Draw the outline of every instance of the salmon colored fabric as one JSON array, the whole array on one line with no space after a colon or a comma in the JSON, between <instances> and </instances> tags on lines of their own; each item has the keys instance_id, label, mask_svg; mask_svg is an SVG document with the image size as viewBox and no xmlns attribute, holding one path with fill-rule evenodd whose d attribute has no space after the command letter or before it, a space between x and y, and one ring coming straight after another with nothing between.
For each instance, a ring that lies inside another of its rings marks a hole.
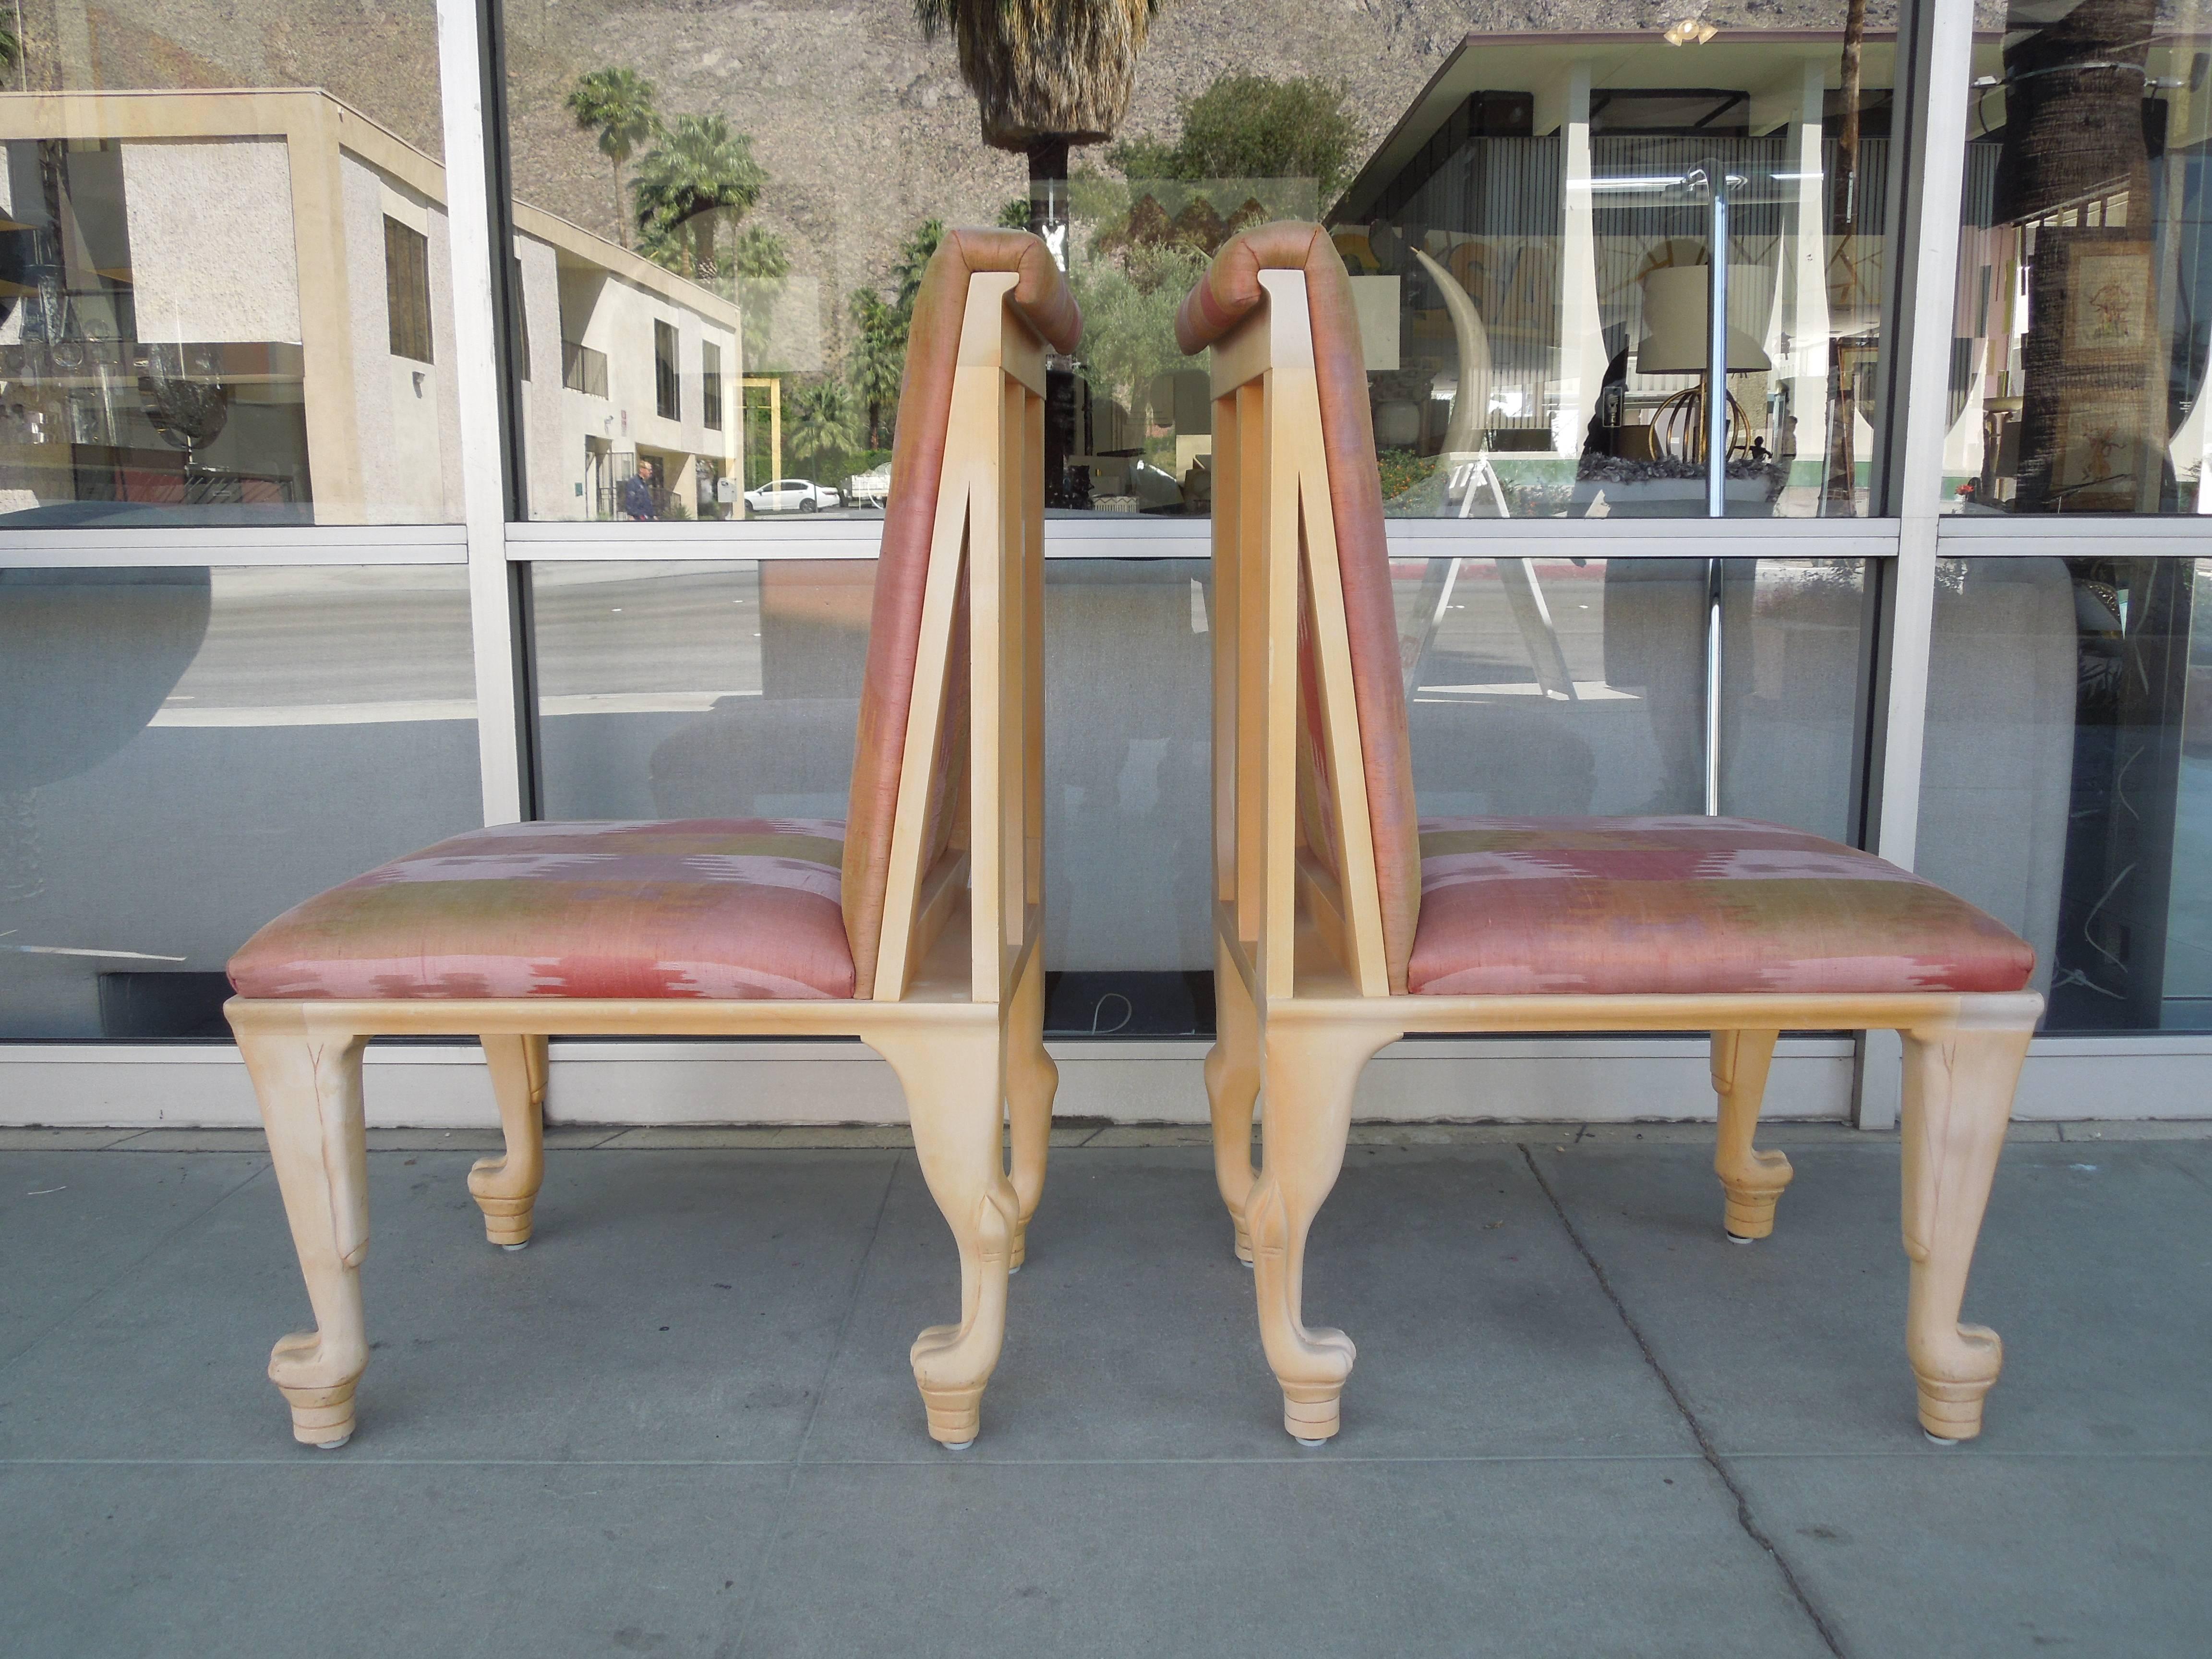
<instances>
[{"instance_id":1,"label":"salmon colored fabric","mask_svg":"<svg viewBox=\"0 0 2212 1659\"><path fill-rule=\"evenodd\" d=\"M931 540L945 454L951 399L970 275L985 271L1016 272L1012 305L1051 346L1070 351L1080 337L1080 316L1072 293L1042 240L1023 231L957 228L948 231L924 274L912 318L899 407L888 506L877 575L842 863L844 924L860 997L871 996L887 886L892 832L920 636ZM944 798L954 757L948 753L932 784L931 852L942 850L954 813ZM966 673L955 661L955 696L965 696Z\"/></svg>"},{"instance_id":2,"label":"salmon colored fabric","mask_svg":"<svg viewBox=\"0 0 2212 1659\"><path fill-rule=\"evenodd\" d=\"M1392 991L1404 993L1422 901L1419 844L1397 628L1390 586L1382 499L1361 341L1354 305L1340 255L1326 233L1313 224L1282 221L1247 231L1225 244L1177 313L1176 332L1181 349L1193 355L1218 340L1260 305L1261 270L1296 270L1304 272L1323 439L1378 877L1385 959Z\"/></svg>"},{"instance_id":3,"label":"salmon colored fabric","mask_svg":"<svg viewBox=\"0 0 2212 1659\"><path fill-rule=\"evenodd\" d=\"M1754 821L1714 817L1487 817L1428 820L1421 824L1423 897L1409 979L1417 994L2009 992L2025 988L2035 965L2033 947L1977 908L1881 859L1810 834Z\"/></svg>"},{"instance_id":4,"label":"salmon colored fabric","mask_svg":"<svg viewBox=\"0 0 2212 1659\"><path fill-rule=\"evenodd\" d=\"M762 999L870 995L933 526L969 275L981 270L1017 273L1012 303L1052 346L1072 349L1081 328L1074 300L1042 241L1020 231L948 231L923 278L910 333L852 782L852 826L829 820L703 820L656 823L537 823L473 831L386 865L295 907L257 933L229 963L233 987L251 998L459 999L523 997ZM956 665L939 772L931 783L931 846L942 849L957 810L946 781L959 773L967 674ZM955 624L954 657L965 664L965 607Z\"/></svg>"},{"instance_id":5,"label":"salmon colored fabric","mask_svg":"<svg viewBox=\"0 0 2212 1659\"><path fill-rule=\"evenodd\" d=\"M657 823L539 822L467 832L380 867L295 907L260 929L229 962L229 977L240 996L268 999L451 1000L534 997L733 999L848 999L854 980L839 903L842 825L833 820L699 820Z\"/></svg>"}]
</instances>

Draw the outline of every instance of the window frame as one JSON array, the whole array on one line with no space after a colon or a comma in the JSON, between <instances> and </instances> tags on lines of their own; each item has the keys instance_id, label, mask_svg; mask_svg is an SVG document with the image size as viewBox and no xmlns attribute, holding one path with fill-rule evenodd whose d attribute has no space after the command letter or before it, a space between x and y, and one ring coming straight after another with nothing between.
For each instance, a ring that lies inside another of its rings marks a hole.
<instances>
[{"instance_id":1,"label":"window frame","mask_svg":"<svg viewBox=\"0 0 2212 1659\"><path fill-rule=\"evenodd\" d=\"M1909 868L1915 859L1934 584L1938 557L2081 557L2123 545L2135 556L2212 558L2212 517L2092 517L2031 524L1941 514L1940 471L1973 37L1972 9L1956 0L1910 0L1903 9L1892 199L1899 204L1891 274L1884 394L1899 416L1888 424L1881 517L1847 520L1391 521L1392 556L1666 557L1865 556L1880 610L1865 704L1867 840L1876 852ZM879 531L872 521L656 523L531 522L514 515L514 355L495 302L511 286L493 251L513 246L506 207L500 42L492 0L437 0L448 259L463 513L458 525L0 530L0 567L34 568L229 564L465 564L469 571L484 821L497 824L531 815L535 745L529 655L529 570L536 562L873 558ZM1049 520L1048 558L1203 557L1212 531L1206 520L1115 522L1119 514ZM2035 1052L2069 1061L2141 1055L2143 1063L2212 1063L2212 1040L2186 1033L2039 1040ZM1894 1123L1902 1078L1893 1036L1863 1042L1856 1058L1856 1121L1873 1128Z\"/></svg>"}]
</instances>

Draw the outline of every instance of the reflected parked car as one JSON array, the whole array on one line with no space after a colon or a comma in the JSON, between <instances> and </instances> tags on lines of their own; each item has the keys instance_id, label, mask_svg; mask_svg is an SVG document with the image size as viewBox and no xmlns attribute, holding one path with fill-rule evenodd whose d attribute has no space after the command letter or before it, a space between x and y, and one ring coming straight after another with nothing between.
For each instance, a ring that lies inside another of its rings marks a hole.
<instances>
[{"instance_id":1,"label":"reflected parked car","mask_svg":"<svg viewBox=\"0 0 2212 1659\"><path fill-rule=\"evenodd\" d=\"M757 513L792 511L807 513L839 507L842 498L837 489L799 478L787 478L769 482L744 493L748 510Z\"/></svg>"}]
</instances>

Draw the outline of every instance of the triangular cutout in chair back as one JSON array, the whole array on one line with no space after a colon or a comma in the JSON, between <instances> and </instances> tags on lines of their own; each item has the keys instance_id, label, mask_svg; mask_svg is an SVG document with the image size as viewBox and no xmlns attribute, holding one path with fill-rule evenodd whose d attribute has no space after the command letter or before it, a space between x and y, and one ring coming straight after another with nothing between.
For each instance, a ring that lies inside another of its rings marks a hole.
<instances>
[{"instance_id":1,"label":"triangular cutout in chair back","mask_svg":"<svg viewBox=\"0 0 2212 1659\"><path fill-rule=\"evenodd\" d=\"M1305 276L1319 408L1376 866L1385 960L1391 991L1403 994L1419 905L1420 859L1404 690L1364 356L1354 304L1341 257L1326 232L1314 224L1280 221L1245 232L1225 244L1177 314L1177 341L1185 353L1196 354L1223 337L1259 307L1264 296L1259 274L1265 270L1299 270Z\"/></svg>"},{"instance_id":2,"label":"triangular cutout in chair back","mask_svg":"<svg viewBox=\"0 0 2212 1659\"><path fill-rule=\"evenodd\" d=\"M1072 294L1042 240L1020 231L956 228L947 232L925 271L911 319L898 411L889 497L874 592L843 853L842 896L859 998L872 995L928 571L970 275L986 270L1018 273L1012 302L1048 344L1063 352L1073 349L1080 334L1080 319ZM953 742L941 742L923 861L925 871L947 843L957 812L947 787L959 764L967 685L964 605L956 623L947 722Z\"/></svg>"}]
</instances>

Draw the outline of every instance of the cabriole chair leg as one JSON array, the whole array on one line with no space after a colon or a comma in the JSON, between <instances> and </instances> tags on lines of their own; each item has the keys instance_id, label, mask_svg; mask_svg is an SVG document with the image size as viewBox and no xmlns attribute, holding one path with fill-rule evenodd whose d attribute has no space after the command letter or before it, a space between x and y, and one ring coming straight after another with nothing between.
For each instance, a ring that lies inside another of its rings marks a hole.
<instances>
[{"instance_id":1,"label":"cabriole chair leg","mask_svg":"<svg viewBox=\"0 0 2212 1659\"><path fill-rule=\"evenodd\" d=\"M1901 1124L1903 1238L1911 1265L1906 1345L1917 1389L1919 1421L1930 1437L1945 1443L1975 1437L1981 1432L1984 1400L2002 1368L2002 1344L1994 1330L1959 1322L1969 1269L2008 1120L2013 1094L2032 1032L2028 1030L1978 1030L1962 1024L1906 1031Z\"/></svg>"},{"instance_id":2,"label":"cabriole chair leg","mask_svg":"<svg viewBox=\"0 0 2212 1659\"><path fill-rule=\"evenodd\" d=\"M358 1272L368 1243L366 1150L361 1085L363 1037L312 1035L302 1031L240 1031L240 1045L257 1093L281 1193L316 1322L316 1329L285 1335L272 1349L268 1371L289 1407L296 1441L333 1450L349 1439L356 1428L355 1394L368 1354Z\"/></svg>"},{"instance_id":3,"label":"cabriole chair leg","mask_svg":"<svg viewBox=\"0 0 2212 1659\"><path fill-rule=\"evenodd\" d=\"M1718 1103L1718 1131L1715 1169L1725 1188L1724 1230L1731 1240L1743 1243L1769 1237L1773 1230L1776 1203L1795 1173L1788 1158L1781 1151L1757 1151L1753 1145L1774 1048L1780 1034L1776 1030L1717 1030L1711 1034L1711 1076Z\"/></svg>"},{"instance_id":4,"label":"cabriole chair leg","mask_svg":"<svg viewBox=\"0 0 2212 1659\"><path fill-rule=\"evenodd\" d=\"M1353 1093L1361 1068L1388 1039L1358 1028L1295 1026L1278 1019L1267 1028L1264 1049L1262 1164L1243 1212L1252 1240L1256 1295L1264 1349L1283 1392L1285 1430L1304 1445L1318 1445L1339 1432L1340 1394L1357 1358L1352 1340L1339 1329L1304 1327L1302 1318L1304 1258L1311 1223L1340 1174L1346 1152Z\"/></svg>"},{"instance_id":5,"label":"cabriole chair leg","mask_svg":"<svg viewBox=\"0 0 2212 1659\"><path fill-rule=\"evenodd\" d=\"M1233 1224L1235 1255L1249 1267L1255 1259L1246 1218L1246 1206L1255 1176L1252 1156L1252 1124L1261 1079L1258 1012L1227 947L1217 939L1215 978L1218 1036L1204 1061L1203 1074L1209 1097L1217 1183Z\"/></svg>"},{"instance_id":6,"label":"cabriole chair leg","mask_svg":"<svg viewBox=\"0 0 2212 1659\"><path fill-rule=\"evenodd\" d=\"M1018 1223L1018 1200L1006 1172L1001 1142L1003 1089L1000 1036L994 1021L991 1025L902 1029L895 1033L872 1033L865 1039L890 1062L905 1091L918 1160L931 1192L953 1234L961 1264L961 1322L926 1328L909 1353L932 1437L951 1449L964 1449L980 1432L980 1401L1004 1344L1011 1249Z\"/></svg>"},{"instance_id":7,"label":"cabriole chair leg","mask_svg":"<svg viewBox=\"0 0 2212 1659\"><path fill-rule=\"evenodd\" d=\"M482 1038L501 1118L505 1149L501 1157L477 1160L468 1176L468 1188L483 1213L488 1242L514 1251L525 1248L532 1236L535 1203L544 1174L543 1111L547 1075L547 1037L534 1036L488 1036Z\"/></svg>"},{"instance_id":8,"label":"cabriole chair leg","mask_svg":"<svg viewBox=\"0 0 2212 1659\"><path fill-rule=\"evenodd\" d=\"M1041 936L1034 944L1023 977L1017 985L1008 1011L1006 1079L1011 1147L1011 1181L1018 1199L1018 1214L1010 1255L1010 1271L1018 1270L1026 1259L1026 1231L1041 1199L1046 1173L1053 1108L1058 1078L1057 1066L1043 1047L1043 942Z\"/></svg>"}]
</instances>

